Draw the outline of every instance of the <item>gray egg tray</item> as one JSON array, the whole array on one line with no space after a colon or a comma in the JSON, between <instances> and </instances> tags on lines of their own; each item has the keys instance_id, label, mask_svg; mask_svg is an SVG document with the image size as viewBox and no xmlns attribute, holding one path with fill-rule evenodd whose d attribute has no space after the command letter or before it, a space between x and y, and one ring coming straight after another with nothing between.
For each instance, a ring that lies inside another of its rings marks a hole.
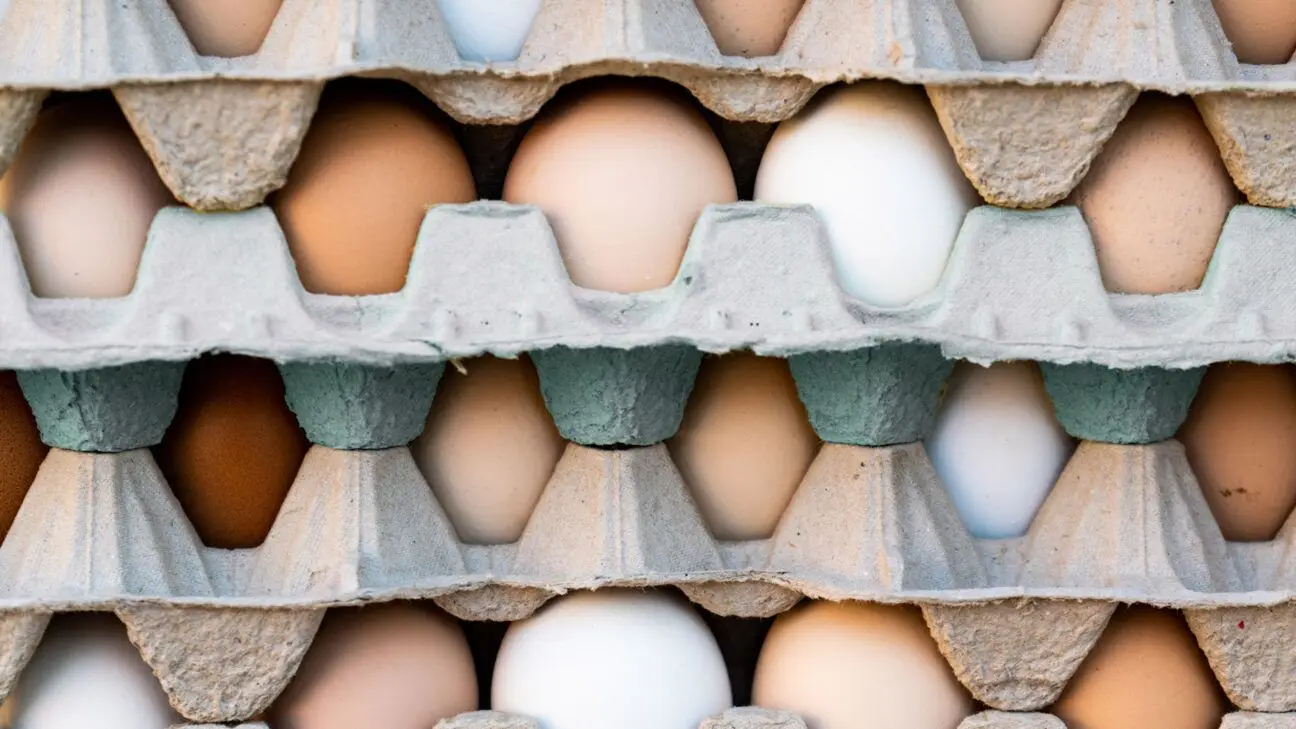
<instances>
[{"instance_id":1,"label":"gray egg tray","mask_svg":"<svg viewBox=\"0 0 1296 729\"><path fill-rule=\"evenodd\" d=\"M356 74L408 81L461 123L513 124L532 117L561 86L585 77L604 75L657 76L683 85L719 116L736 121L776 122L792 115L826 84L870 78L925 84L963 170L989 202L1010 207L1044 208L1062 199L1076 185L1141 89L1193 94L1238 186L1254 204L1283 208L1296 203L1295 63L1261 67L1237 63L1209 0L1067 0L1033 60L1010 63L982 62L953 0L808 0L778 55L757 59L722 57L692 0L545 0L516 62L485 64L461 61L435 3L392 0L286 0L261 50L253 56L229 59L198 56L164 0L8 0L0 6L0 168L6 167L48 90L111 88L168 186L185 203L203 211L253 207L285 182L326 80Z\"/></svg>"}]
</instances>

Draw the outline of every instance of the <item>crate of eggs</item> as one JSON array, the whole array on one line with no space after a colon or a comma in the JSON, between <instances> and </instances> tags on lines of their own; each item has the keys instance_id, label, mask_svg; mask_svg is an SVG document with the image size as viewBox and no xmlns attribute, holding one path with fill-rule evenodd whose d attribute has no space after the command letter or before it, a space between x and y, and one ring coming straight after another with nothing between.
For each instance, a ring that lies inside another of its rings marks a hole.
<instances>
[{"instance_id":1,"label":"crate of eggs","mask_svg":"<svg viewBox=\"0 0 1296 729\"><path fill-rule=\"evenodd\" d=\"M1245 728L1296 727L1296 371L1296 221L1285 207L1296 201L1296 5L1280 0L10 0L0 10L0 368L0 725L17 729L146 729L213 724L295 729L754 729Z\"/></svg>"}]
</instances>

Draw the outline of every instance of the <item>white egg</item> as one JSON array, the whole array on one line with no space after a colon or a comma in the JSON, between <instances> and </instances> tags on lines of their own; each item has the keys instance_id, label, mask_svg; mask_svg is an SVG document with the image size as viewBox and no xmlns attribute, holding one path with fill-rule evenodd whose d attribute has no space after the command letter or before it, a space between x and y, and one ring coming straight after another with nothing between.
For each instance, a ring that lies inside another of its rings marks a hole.
<instances>
[{"instance_id":1,"label":"white egg","mask_svg":"<svg viewBox=\"0 0 1296 729\"><path fill-rule=\"evenodd\" d=\"M960 169L926 96L918 89L885 82L866 82L822 93L809 107L777 129L763 157L756 182L755 199L762 202L813 204L826 229L839 282L845 293L878 306L901 306L937 287L966 213L980 200Z\"/></svg>"},{"instance_id":2,"label":"white egg","mask_svg":"<svg viewBox=\"0 0 1296 729\"><path fill-rule=\"evenodd\" d=\"M732 700L727 670L716 641L700 617L681 599L665 593L623 590L576 593L556 600L528 619L512 624L506 635L497 658L492 685L492 709L533 716L547 729L695 729L703 719L729 708Z\"/></svg>"},{"instance_id":3,"label":"white egg","mask_svg":"<svg viewBox=\"0 0 1296 729\"><path fill-rule=\"evenodd\" d=\"M183 722L171 708L158 681L127 637L124 625L111 613L60 614L54 618L33 657L23 672L14 691L5 702L11 712L13 729L163 729Z\"/></svg>"},{"instance_id":4,"label":"white egg","mask_svg":"<svg viewBox=\"0 0 1296 729\"><path fill-rule=\"evenodd\" d=\"M528 36L542 0L436 0L461 57L466 60L480 62L516 60Z\"/></svg>"},{"instance_id":5,"label":"white egg","mask_svg":"<svg viewBox=\"0 0 1296 729\"><path fill-rule=\"evenodd\" d=\"M952 376L933 431L924 444L935 468L970 533L977 538L997 539L1023 536L1074 449L1074 443L1058 423L1036 364L1028 362L997 363L988 368L966 363L957 366Z\"/></svg>"}]
</instances>

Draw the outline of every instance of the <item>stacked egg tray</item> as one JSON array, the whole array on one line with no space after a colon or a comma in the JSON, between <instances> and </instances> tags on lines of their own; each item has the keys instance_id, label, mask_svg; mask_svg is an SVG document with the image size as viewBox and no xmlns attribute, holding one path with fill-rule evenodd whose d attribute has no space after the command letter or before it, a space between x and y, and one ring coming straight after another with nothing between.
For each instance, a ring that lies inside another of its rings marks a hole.
<instances>
[{"instance_id":1,"label":"stacked egg tray","mask_svg":"<svg viewBox=\"0 0 1296 729\"><path fill-rule=\"evenodd\" d=\"M116 610L178 710L193 722L240 722L263 711L290 680L328 606L425 597L465 620L517 620L568 589L671 584L715 614L772 617L804 597L917 603L958 678L990 709L967 720L966 729L1061 726L1045 713L1121 601L1181 608L1234 705L1225 727L1296 727L1296 521L1267 544L1229 544L1221 537L1175 434L1206 365L1218 361L1288 362L1296 353L1296 223L1283 207L1296 200L1296 66L1238 65L1208 0L1068 0L1032 62L982 63L952 0L808 0L779 55L755 60L721 57L691 0L545 0L517 63L462 63L432 1L287 0L259 54L235 60L198 57L163 0L8 0L0 27L0 158L11 159L48 91L110 88L182 207L163 210L154 221L133 294L116 300L57 300L32 297L9 226L0 224L0 367L15 369L51 451L0 549L0 694L10 690L54 611ZM745 204L713 206L699 220L677 279L665 289L627 296L573 287L544 216L534 208L484 202L429 211L402 292L356 299L305 293L274 215L259 203L286 179L325 81L355 74L408 81L461 123L508 125L527 120L566 82L604 74L657 76L684 85L722 119L773 123L791 116L824 85L873 77L925 85L964 171L991 204L968 214L940 288L903 308L876 308L839 290L822 228L811 208ZM1064 199L1142 89L1193 95L1248 201L1229 215L1205 281L1197 291L1155 296L1107 294L1083 217L1072 207L1043 208ZM252 551L203 547L149 454L173 417L184 361L217 350L279 361L290 405L314 443L265 543ZM570 444L516 544L463 545L405 447L420 432L443 368L460 357L529 353L551 414ZM712 539L663 443L677 428L703 352L743 350L787 358L823 447L770 539L735 544ZM1062 425L1083 441L1024 538L989 542L969 537L921 446L954 360L1039 360ZM703 724L706 729L796 728L801 720L780 712L740 708ZM483 712L445 722L456 729L535 726L525 719Z\"/></svg>"}]
</instances>

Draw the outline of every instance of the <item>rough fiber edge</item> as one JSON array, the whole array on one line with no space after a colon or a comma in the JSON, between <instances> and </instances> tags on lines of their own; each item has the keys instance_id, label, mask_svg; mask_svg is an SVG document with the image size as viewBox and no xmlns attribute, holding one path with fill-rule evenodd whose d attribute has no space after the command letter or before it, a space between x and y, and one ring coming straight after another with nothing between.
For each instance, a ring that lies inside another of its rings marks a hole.
<instances>
[{"instance_id":1,"label":"rough fiber edge","mask_svg":"<svg viewBox=\"0 0 1296 729\"><path fill-rule=\"evenodd\" d=\"M176 412L185 363L151 361L98 369L69 372L47 369L18 371L17 377L24 395L36 418L42 440L48 445L65 450L114 453L153 446L161 442Z\"/></svg>"},{"instance_id":2,"label":"rough fiber edge","mask_svg":"<svg viewBox=\"0 0 1296 729\"><path fill-rule=\"evenodd\" d=\"M1117 444L1149 444L1172 438L1185 420L1206 368L1175 370L1153 367L1130 370L1116 370L1089 363L1064 365L1042 362L1038 364L1058 419L1068 434L1077 439Z\"/></svg>"},{"instance_id":3,"label":"rough fiber edge","mask_svg":"<svg viewBox=\"0 0 1296 729\"><path fill-rule=\"evenodd\" d=\"M406 445L422 433L445 363L416 363L385 367L335 361L281 363L278 367L284 383L286 401L311 443L341 450L378 450Z\"/></svg>"}]
</instances>

